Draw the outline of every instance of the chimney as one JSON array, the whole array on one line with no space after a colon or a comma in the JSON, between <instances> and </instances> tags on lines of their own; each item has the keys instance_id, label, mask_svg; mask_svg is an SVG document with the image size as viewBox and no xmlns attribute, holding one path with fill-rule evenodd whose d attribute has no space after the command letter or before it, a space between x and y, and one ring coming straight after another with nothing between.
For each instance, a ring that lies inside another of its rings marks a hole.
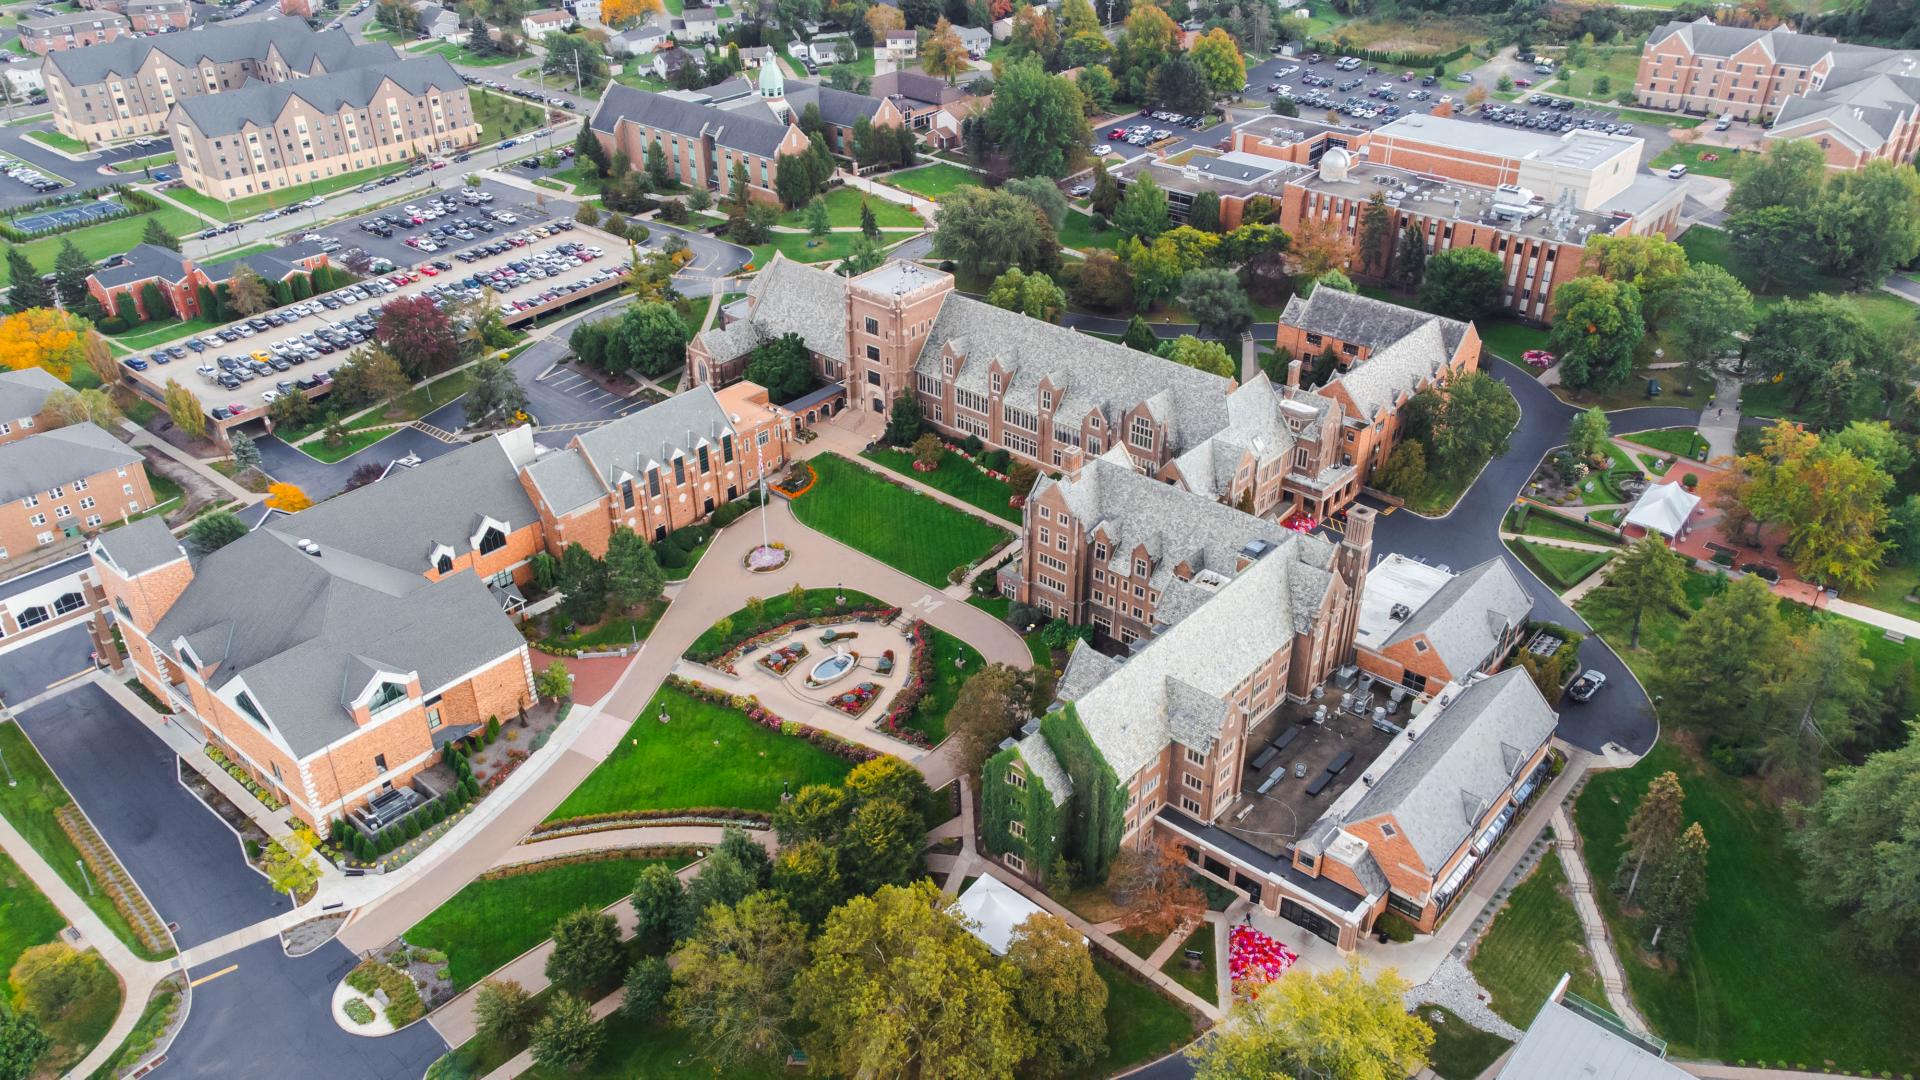
<instances>
[{"instance_id":1,"label":"chimney","mask_svg":"<svg viewBox=\"0 0 1920 1080\"><path fill-rule=\"evenodd\" d=\"M1286 385L1291 388L1299 389L1303 365L1303 361L1297 357L1288 362L1286 373Z\"/></svg>"}]
</instances>

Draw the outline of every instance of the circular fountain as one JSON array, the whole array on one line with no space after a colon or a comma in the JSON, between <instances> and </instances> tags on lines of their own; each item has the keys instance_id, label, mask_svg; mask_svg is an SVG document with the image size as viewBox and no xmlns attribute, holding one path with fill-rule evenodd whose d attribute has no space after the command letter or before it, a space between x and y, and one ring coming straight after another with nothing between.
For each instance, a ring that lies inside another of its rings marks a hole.
<instances>
[{"instance_id":1,"label":"circular fountain","mask_svg":"<svg viewBox=\"0 0 1920 1080\"><path fill-rule=\"evenodd\" d=\"M833 654L816 663L809 673L807 680L809 686L824 686L841 678L854 669L857 659L849 654L836 650Z\"/></svg>"}]
</instances>

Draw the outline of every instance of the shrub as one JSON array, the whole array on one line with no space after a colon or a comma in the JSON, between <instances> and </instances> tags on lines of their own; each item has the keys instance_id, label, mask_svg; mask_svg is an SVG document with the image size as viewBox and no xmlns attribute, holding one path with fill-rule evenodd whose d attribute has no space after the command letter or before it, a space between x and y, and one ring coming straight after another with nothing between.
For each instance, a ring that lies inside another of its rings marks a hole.
<instances>
[{"instance_id":1,"label":"shrub","mask_svg":"<svg viewBox=\"0 0 1920 1080\"><path fill-rule=\"evenodd\" d=\"M376 990L384 991L389 1000L386 1010L386 1018L397 1029L421 1018L425 1013L425 1006L411 977L406 973L386 963L370 959L363 962L345 978L349 987L361 993L371 995Z\"/></svg>"},{"instance_id":2,"label":"shrub","mask_svg":"<svg viewBox=\"0 0 1920 1080\"><path fill-rule=\"evenodd\" d=\"M497 715L489 717L486 727L486 741L489 746L496 741L500 732L500 723Z\"/></svg>"},{"instance_id":3,"label":"shrub","mask_svg":"<svg viewBox=\"0 0 1920 1080\"><path fill-rule=\"evenodd\" d=\"M349 1019L355 1023L362 1025L372 1023L375 1018L375 1014L371 1006L362 998L355 997L348 1000L343 1006L343 1010Z\"/></svg>"},{"instance_id":4,"label":"shrub","mask_svg":"<svg viewBox=\"0 0 1920 1080\"><path fill-rule=\"evenodd\" d=\"M1697 474L1689 472L1683 475L1681 482L1684 487L1691 491L1698 486L1699 480Z\"/></svg>"}]
</instances>

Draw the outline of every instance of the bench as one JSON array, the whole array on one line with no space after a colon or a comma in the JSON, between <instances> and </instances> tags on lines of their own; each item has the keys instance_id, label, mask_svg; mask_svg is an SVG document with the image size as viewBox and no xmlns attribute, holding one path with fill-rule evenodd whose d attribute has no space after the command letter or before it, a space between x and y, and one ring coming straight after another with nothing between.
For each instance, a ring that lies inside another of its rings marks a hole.
<instances>
[{"instance_id":1,"label":"bench","mask_svg":"<svg viewBox=\"0 0 1920 1080\"><path fill-rule=\"evenodd\" d=\"M1327 767L1326 771L1329 776L1335 776L1342 772L1352 761L1355 755L1350 751L1341 751Z\"/></svg>"},{"instance_id":2,"label":"bench","mask_svg":"<svg viewBox=\"0 0 1920 1080\"><path fill-rule=\"evenodd\" d=\"M1270 745L1257 753L1250 766L1253 772L1258 772L1265 769L1281 752L1279 748Z\"/></svg>"}]
</instances>

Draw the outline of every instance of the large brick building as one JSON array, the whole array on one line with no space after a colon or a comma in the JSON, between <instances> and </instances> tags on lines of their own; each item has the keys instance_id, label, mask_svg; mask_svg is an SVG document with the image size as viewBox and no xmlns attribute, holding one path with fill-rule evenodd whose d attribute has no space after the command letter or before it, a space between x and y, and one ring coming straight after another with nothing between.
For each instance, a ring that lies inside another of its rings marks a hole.
<instances>
[{"instance_id":1,"label":"large brick building","mask_svg":"<svg viewBox=\"0 0 1920 1080\"><path fill-rule=\"evenodd\" d=\"M191 319L202 317L199 289L221 287L244 264L270 285L306 275L330 264L316 242L301 242L279 249L240 256L205 264L168 248L142 243L129 250L122 264L94 271L87 279L88 290L108 314L130 319L178 318ZM144 295L149 283L156 287L170 311L148 312Z\"/></svg>"},{"instance_id":2,"label":"large brick building","mask_svg":"<svg viewBox=\"0 0 1920 1080\"><path fill-rule=\"evenodd\" d=\"M48 400L70 388L43 369L35 367L18 370L0 370L0 443L11 442L57 426L59 422L48 414Z\"/></svg>"},{"instance_id":3,"label":"large brick building","mask_svg":"<svg viewBox=\"0 0 1920 1080\"><path fill-rule=\"evenodd\" d=\"M20 40L36 55L44 56L54 51L87 47L111 42L131 33L131 24L125 16L111 12L83 11L44 18L23 20L19 25Z\"/></svg>"},{"instance_id":4,"label":"large brick building","mask_svg":"<svg viewBox=\"0 0 1920 1080\"><path fill-rule=\"evenodd\" d=\"M81 423L0 441L0 566L70 538L93 533L152 507L154 500L141 455L95 424Z\"/></svg>"},{"instance_id":5,"label":"large brick building","mask_svg":"<svg viewBox=\"0 0 1920 1080\"><path fill-rule=\"evenodd\" d=\"M1642 106L1771 123L1766 138L1812 139L1824 152L1831 169L1855 169L1874 159L1909 162L1920 147L1920 51L1887 49L1841 42L1829 37L1797 33L1780 26L1768 30L1718 26L1705 16L1690 22L1670 22L1654 30L1644 47L1634 89Z\"/></svg>"},{"instance_id":6,"label":"large brick building","mask_svg":"<svg viewBox=\"0 0 1920 1080\"><path fill-rule=\"evenodd\" d=\"M1279 203L1279 225L1296 231L1309 221L1326 222L1359 243L1362 210L1376 193L1384 197L1392 226L1388 240L1370 262L1358 251L1349 274L1389 275L1403 229L1422 235L1430 253L1470 244L1498 254L1507 269L1502 301L1512 314L1535 321L1547 320L1554 287L1578 275L1589 236L1676 232L1685 185L1641 170L1642 140L1581 130L1557 135L1510 129L1417 113L1368 131L1302 119L1266 115L1235 126L1227 152L1198 151L1176 166L1147 154L1112 170L1123 186L1146 174L1168 193L1173 220L1183 222L1195 196L1210 191L1219 198L1222 225L1239 225L1247 203L1259 196Z\"/></svg>"}]
</instances>

